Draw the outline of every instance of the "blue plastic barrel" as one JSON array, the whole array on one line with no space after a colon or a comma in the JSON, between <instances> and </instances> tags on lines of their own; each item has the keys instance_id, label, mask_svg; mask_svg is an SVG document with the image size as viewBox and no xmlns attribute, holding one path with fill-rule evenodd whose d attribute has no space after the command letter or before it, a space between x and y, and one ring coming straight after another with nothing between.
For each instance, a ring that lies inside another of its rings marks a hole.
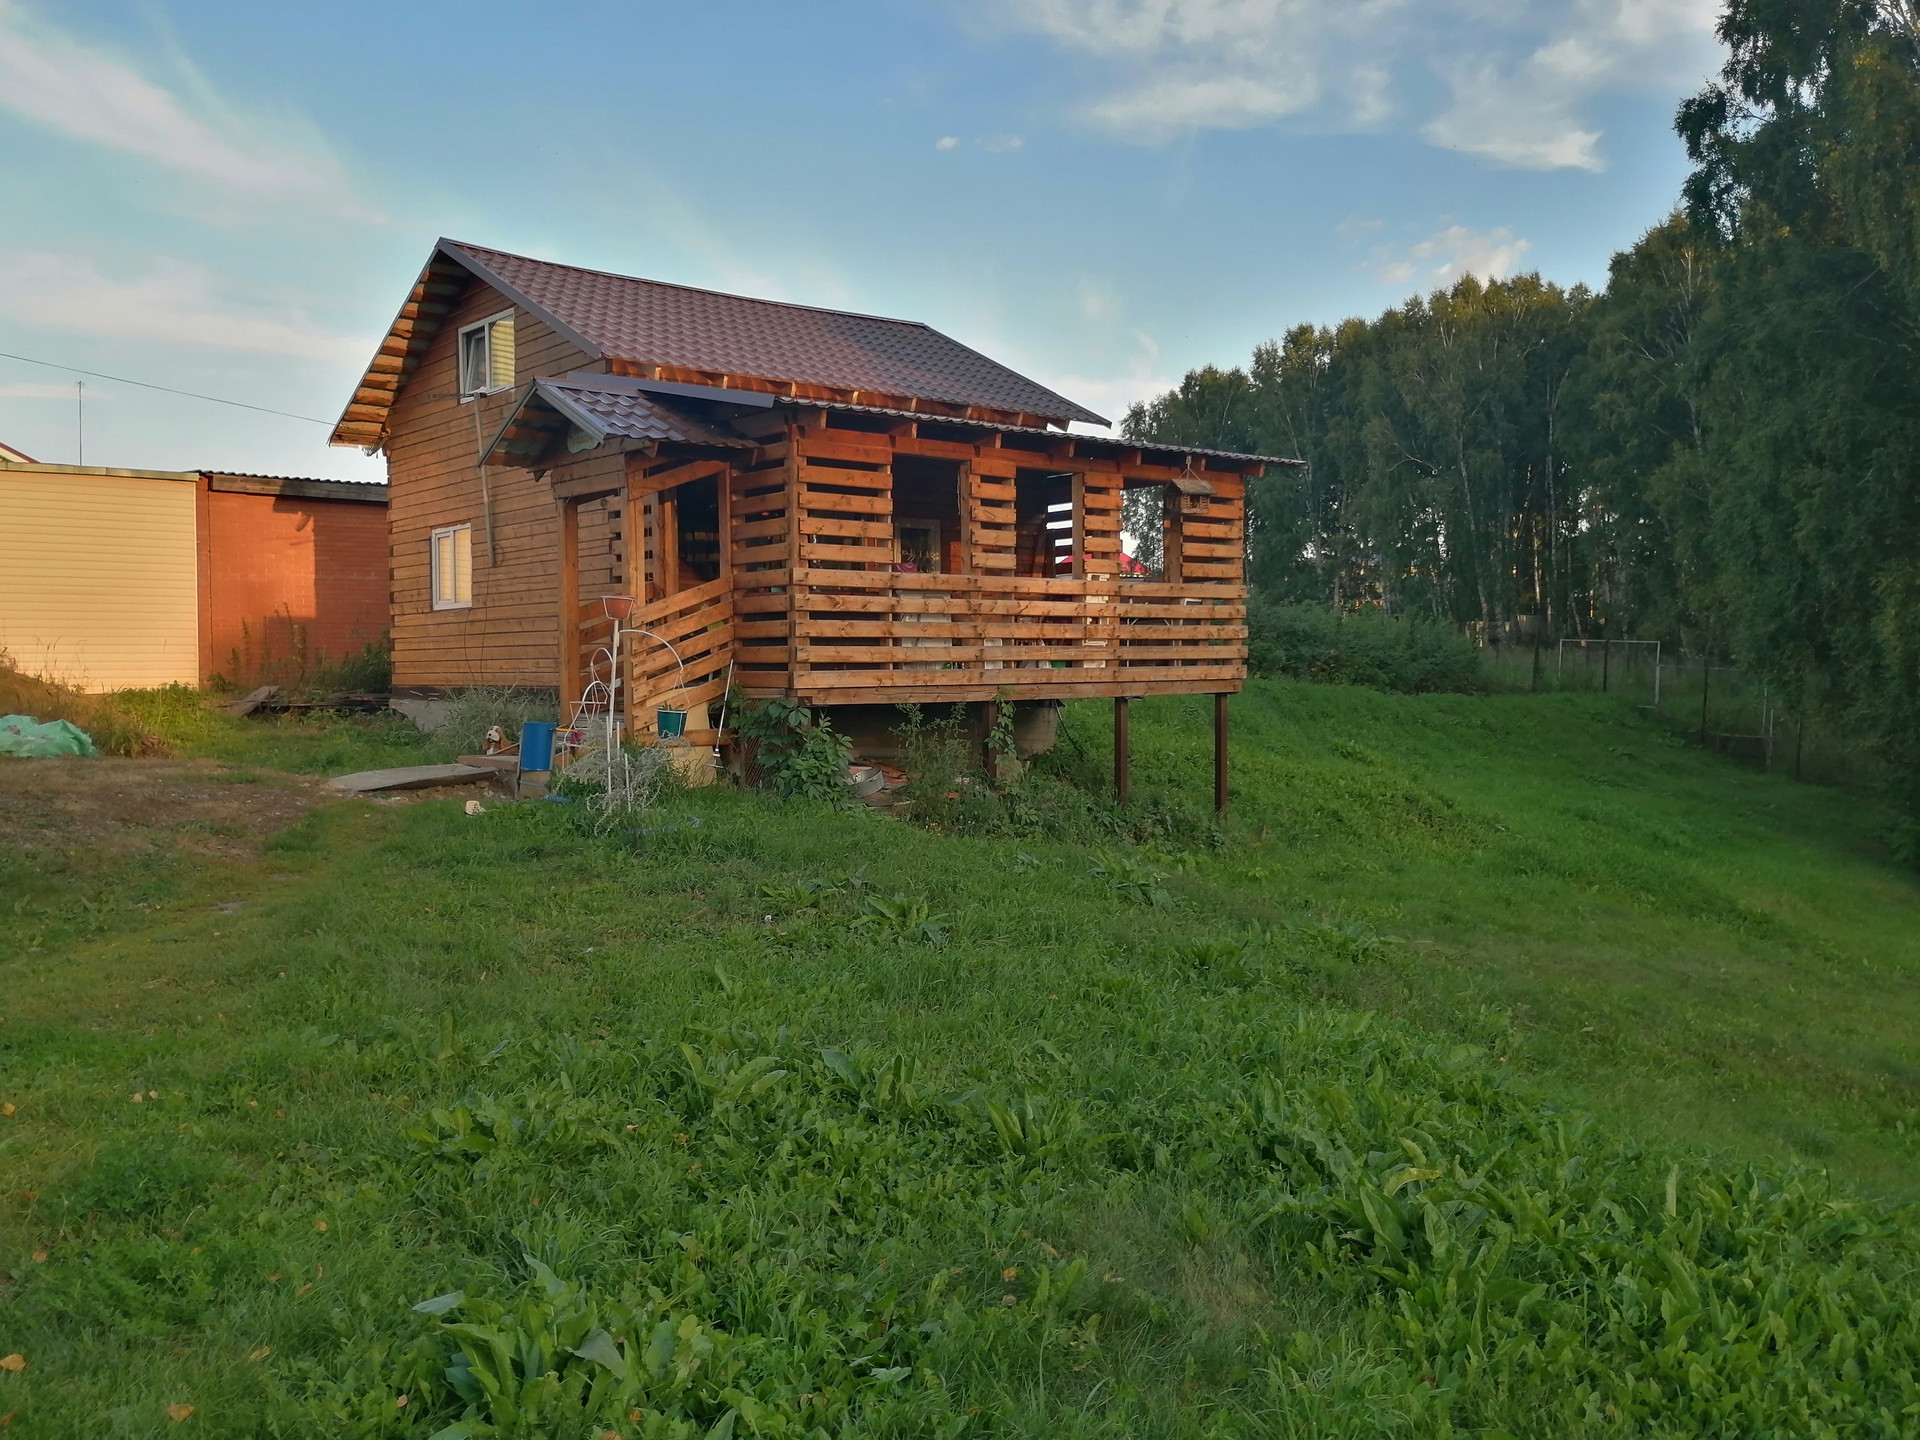
<instances>
[{"instance_id":1,"label":"blue plastic barrel","mask_svg":"<svg viewBox=\"0 0 1920 1440\"><path fill-rule=\"evenodd\" d=\"M522 724L520 737L519 766L520 771L551 771L552 757L556 724L552 722L527 721Z\"/></svg>"}]
</instances>

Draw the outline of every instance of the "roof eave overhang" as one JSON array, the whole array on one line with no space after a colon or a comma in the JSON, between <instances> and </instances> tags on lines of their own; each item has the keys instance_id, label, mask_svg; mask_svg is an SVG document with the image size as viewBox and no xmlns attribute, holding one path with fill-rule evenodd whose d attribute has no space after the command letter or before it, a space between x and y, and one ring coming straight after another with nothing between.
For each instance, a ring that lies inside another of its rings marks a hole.
<instances>
[{"instance_id":1,"label":"roof eave overhang","mask_svg":"<svg viewBox=\"0 0 1920 1440\"><path fill-rule=\"evenodd\" d=\"M558 391L536 379L504 419L484 452L485 463L534 469L545 468L561 453L573 456L591 452L606 443L610 436L604 426ZM590 439L591 444L573 444L574 436Z\"/></svg>"},{"instance_id":2,"label":"roof eave overhang","mask_svg":"<svg viewBox=\"0 0 1920 1440\"><path fill-rule=\"evenodd\" d=\"M916 423L1041 437L1069 448L1072 455L1104 450L1161 457L1166 464L1181 465L1190 459L1233 461L1250 469L1280 467L1305 470L1309 464L1305 460L1117 437L1084 435L1012 424L887 407L804 399L785 402L789 409L840 410L857 413L889 416ZM1191 493L1211 493L1206 489L1195 488Z\"/></svg>"},{"instance_id":3,"label":"roof eave overhang","mask_svg":"<svg viewBox=\"0 0 1920 1440\"><path fill-rule=\"evenodd\" d=\"M452 276L455 269L490 286L578 347L591 361L607 358L592 341L535 301L459 243L443 237L438 242L330 436L329 444L375 450L386 444L391 407L451 311L453 300L466 281Z\"/></svg>"}]
</instances>

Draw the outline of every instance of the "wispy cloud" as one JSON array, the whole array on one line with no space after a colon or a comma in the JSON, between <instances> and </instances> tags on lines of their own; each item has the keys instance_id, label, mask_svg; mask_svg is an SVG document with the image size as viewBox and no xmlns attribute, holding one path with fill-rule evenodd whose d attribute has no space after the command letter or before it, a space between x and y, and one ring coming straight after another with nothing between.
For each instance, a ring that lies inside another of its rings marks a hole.
<instances>
[{"instance_id":1,"label":"wispy cloud","mask_svg":"<svg viewBox=\"0 0 1920 1440\"><path fill-rule=\"evenodd\" d=\"M1375 251L1370 267L1379 279L1390 284L1417 283L1423 287L1444 287L1470 273L1484 280L1507 279L1533 245L1504 226L1484 232L1454 224L1397 253L1384 248Z\"/></svg>"},{"instance_id":2,"label":"wispy cloud","mask_svg":"<svg viewBox=\"0 0 1920 1440\"><path fill-rule=\"evenodd\" d=\"M1585 116L1591 101L1604 94L1635 89L1677 93L1697 83L1713 64L1712 26L1719 0L1220 0L998 0L1003 20L1098 61L1103 87L1080 104L1083 118L1123 139L1154 144L1209 129L1245 129L1296 116L1351 129L1378 129L1403 117L1431 142L1519 168L1597 168L1604 164L1600 130ZM1437 106L1427 98L1437 84L1442 98Z\"/></svg>"},{"instance_id":3,"label":"wispy cloud","mask_svg":"<svg viewBox=\"0 0 1920 1440\"><path fill-rule=\"evenodd\" d=\"M263 208L293 206L342 218L380 220L377 210L358 195L340 163L316 143L299 144L270 139L260 117L239 117L209 98L204 84L186 87L197 92L193 101L147 77L125 62L79 42L9 0L0 0L0 106L26 121L78 141L131 156L220 194L226 214L239 204Z\"/></svg>"},{"instance_id":4,"label":"wispy cloud","mask_svg":"<svg viewBox=\"0 0 1920 1440\"><path fill-rule=\"evenodd\" d=\"M1110 419L1117 427L1132 404L1148 401L1178 386L1178 377L1161 373L1161 353L1159 343L1145 331L1135 329L1127 332L1134 350L1120 371L1101 374L1037 372L1042 383L1062 395ZM1076 421L1071 428L1080 433L1103 433L1098 426Z\"/></svg>"},{"instance_id":5,"label":"wispy cloud","mask_svg":"<svg viewBox=\"0 0 1920 1440\"><path fill-rule=\"evenodd\" d=\"M957 136L944 136L937 140L935 148L942 151L950 151L959 147L960 141Z\"/></svg>"},{"instance_id":6,"label":"wispy cloud","mask_svg":"<svg viewBox=\"0 0 1920 1440\"><path fill-rule=\"evenodd\" d=\"M213 273L178 260L162 259L138 279L120 280L103 275L87 261L47 251L0 252L0 316L19 324L60 332L211 347L347 365L365 362L365 341L329 332L294 307L250 302L223 292Z\"/></svg>"},{"instance_id":7,"label":"wispy cloud","mask_svg":"<svg viewBox=\"0 0 1920 1440\"><path fill-rule=\"evenodd\" d=\"M1453 97L1451 106L1423 127L1432 143L1475 153L1522 169L1604 168L1600 132L1580 120L1581 106L1599 94L1654 85L1690 86L1708 70L1713 52L1711 36L1720 0L1576 0L1563 19L1531 47L1447 57L1436 64Z\"/></svg>"},{"instance_id":8,"label":"wispy cloud","mask_svg":"<svg viewBox=\"0 0 1920 1440\"><path fill-rule=\"evenodd\" d=\"M0 383L0 399L33 400L57 400L72 403L77 395L75 381L54 382L18 382Z\"/></svg>"},{"instance_id":9,"label":"wispy cloud","mask_svg":"<svg viewBox=\"0 0 1920 1440\"><path fill-rule=\"evenodd\" d=\"M1397 8L1408 0L1352 0L1343 8L1313 0L1002 0L1009 22L1051 37L1064 46L1109 62L1115 83L1109 92L1084 107L1089 120L1125 138L1154 143L1206 128L1247 128L1307 109L1321 98L1325 56L1333 35L1363 12L1376 14Z\"/></svg>"}]
</instances>

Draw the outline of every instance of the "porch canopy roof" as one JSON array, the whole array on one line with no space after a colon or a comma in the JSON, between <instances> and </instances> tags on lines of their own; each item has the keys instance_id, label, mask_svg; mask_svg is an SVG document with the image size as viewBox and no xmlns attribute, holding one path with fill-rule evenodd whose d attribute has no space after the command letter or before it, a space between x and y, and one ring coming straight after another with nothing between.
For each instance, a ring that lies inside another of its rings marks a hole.
<instances>
[{"instance_id":1,"label":"porch canopy roof","mask_svg":"<svg viewBox=\"0 0 1920 1440\"><path fill-rule=\"evenodd\" d=\"M728 449L751 448L756 442L692 413L693 406L676 406L641 383L622 376L577 375L559 379L535 379L498 430L485 456L486 463L542 468L614 441L619 449L656 449L661 442Z\"/></svg>"}]
</instances>

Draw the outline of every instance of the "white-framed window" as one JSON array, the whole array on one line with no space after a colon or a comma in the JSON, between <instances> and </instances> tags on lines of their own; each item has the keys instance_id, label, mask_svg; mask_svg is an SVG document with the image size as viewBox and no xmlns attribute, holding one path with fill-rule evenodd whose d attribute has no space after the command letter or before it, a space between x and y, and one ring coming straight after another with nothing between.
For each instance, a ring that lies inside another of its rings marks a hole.
<instances>
[{"instance_id":1,"label":"white-framed window","mask_svg":"<svg viewBox=\"0 0 1920 1440\"><path fill-rule=\"evenodd\" d=\"M436 529L431 535L432 608L436 610L470 608L472 603L472 526L467 524Z\"/></svg>"},{"instance_id":2,"label":"white-framed window","mask_svg":"<svg viewBox=\"0 0 1920 1440\"><path fill-rule=\"evenodd\" d=\"M460 329L458 336L460 392L463 397L490 394L511 388L515 382L515 361L513 311L507 311Z\"/></svg>"}]
</instances>

